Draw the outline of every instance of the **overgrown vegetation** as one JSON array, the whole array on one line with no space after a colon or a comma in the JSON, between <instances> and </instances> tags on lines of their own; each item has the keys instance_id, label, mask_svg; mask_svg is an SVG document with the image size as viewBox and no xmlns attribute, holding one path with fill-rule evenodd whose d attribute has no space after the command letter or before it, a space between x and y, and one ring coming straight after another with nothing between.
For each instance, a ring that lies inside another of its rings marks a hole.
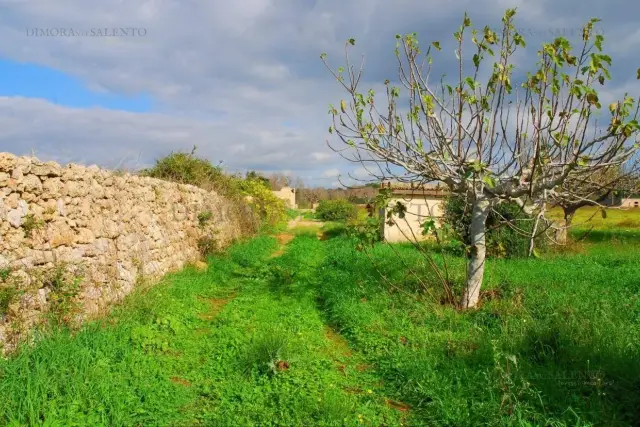
<instances>
[{"instance_id":1,"label":"overgrown vegetation","mask_svg":"<svg viewBox=\"0 0 640 427\"><path fill-rule=\"evenodd\" d=\"M487 285L477 311L459 311L441 303L442 292L423 257L409 244L375 244L369 252L357 252L344 224L328 222L319 241L314 230L298 233L279 257L270 257L279 246L275 238L263 236L238 245L210 260L211 267L204 272L191 268L170 276L154 288L132 294L104 320L87 324L76 334L63 329L41 340L36 346L23 346L12 359L0 361L0 425L41 425L41 420L64 425L389 425L477 426L482 425L626 426L639 424L640 344L638 283L640 235L623 229L607 230L609 237L591 235L579 253L543 253L538 259L492 258L487 261ZM452 280L461 288L464 257L448 257L452 267ZM407 276L406 263L419 275ZM442 264L442 256L434 254L435 261Z\"/></svg>"},{"instance_id":2,"label":"overgrown vegetation","mask_svg":"<svg viewBox=\"0 0 640 427\"><path fill-rule=\"evenodd\" d=\"M9 307L15 300L18 295L18 290L10 284L4 284L0 283L0 319L3 319L6 314L7 314Z\"/></svg>"},{"instance_id":3,"label":"overgrown vegetation","mask_svg":"<svg viewBox=\"0 0 640 427\"><path fill-rule=\"evenodd\" d=\"M205 227L210 220L212 219L213 215L213 213L209 210L208 210L198 214L197 218L200 227Z\"/></svg>"},{"instance_id":4,"label":"overgrown vegetation","mask_svg":"<svg viewBox=\"0 0 640 427\"><path fill-rule=\"evenodd\" d=\"M197 244L199 253L204 257L206 257L215 253L219 250L219 244L217 240L216 240L214 236L203 236L198 239Z\"/></svg>"},{"instance_id":5,"label":"overgrown vegetation","mask_svg":"<svg viewBox=\"0 0 640 427\"><path fill-rule=\"evenodd\" d=\"M22 223L22 227L24 231L26 237L31 237L34 231L44 228L44 221L36 217L32 214L27 214L24 218Z\"/></svg>"},{"instance_id":6,"label":"overgrown vegetation","mask_svg":"<svg viewBox=\"0 0 640 427\"><path fill-rule=\"evenodd\" d=\"M255 174L249 175L245 178L238 175L227 175L220 166L215 166L208 160L195 156L196 146L190 153L176 152L158 160L153 167L141 171L142 175L180 183L193 185L210 191L214 191L226 197L232 204L233 210L230 214L240 219L243 234L248 235L254 234L262 225L274 226L286 217L286 208L284 202L276 197L270 189L269 183ZM212 216L199 218L199 223L207 222ZM252 209L247 209L248 205Z\"/></svg>"},{"instance_id":7,"label":"overgrown vegetation","mask_svg":"<svg viewBox=\"0 0 640 427\"><path fill-rule=\"evenodd\" d=\"M56 265L52 268L44 271L39 275L34 275L36 281L40 287L48 291L47 299L49 304L47 314L51 326L57 327L62 326L69 326L73 324L74 317L78 312L79 306L76 298L80 291L80 287L81 275L76 266L61 263Z\"/></svg>"},{"instance_id":8,"label":"overgrown vegetation","mask_svg":"<svg viewBox=\"0 0 640 427\"><path fill-rule=\"evenodd\" d=\"M335 221L356 219L358 211L356 206L347 200L335 199L337 200L324 200L320 201L318 206L315 211L315 216L319 219L325 221Z\"/></svg>"}]
</instances>

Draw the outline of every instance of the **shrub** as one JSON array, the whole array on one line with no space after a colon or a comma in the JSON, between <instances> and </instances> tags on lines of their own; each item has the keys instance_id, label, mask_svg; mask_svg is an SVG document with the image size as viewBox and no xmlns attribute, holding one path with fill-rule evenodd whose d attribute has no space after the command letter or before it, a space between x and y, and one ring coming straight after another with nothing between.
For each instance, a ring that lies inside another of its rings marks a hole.
<instances>
[{"instance_id":1,"label":"shrub","mask_svg":"<svg viewBox=\"0 0 640 427\"><path fill-rule=\"evenodd\" d=\"M225 174L219 166L215 166L209 161L195 156L195 147L190 153L176 152L156 161L153 167L141 171L142 175L174 182L194 185L209 191L213 190L229 199L233 210L239 219L243 234L247 235L255 233L260 228L256 216L264 223L272 225L284 220L286 216L286 207L283 201L277 198L271 190L268 183L262 178L255 174L251 174L245 179L239 176ZM199 215L198 219L201 226L205 224L211 217L206 212ZM253 209L244 209L249 205Z\"/></svg>"},{"instance_id":2,"label":"shrub","mask_svg":"<svg viewBox=\"0 0 640 427\"><path fill-rule=\"evenodd\" d=\"M338 221L345 220L343 221L354 219L357 217L357 207L348 201L346 200L321 200L316 210L316 215L319 219L327 221Z\"/></svg>"},{"instance_id":3,"label":"shrub","mask_svg":"<svg viewBox=\"0 0 640 427\"><path fill-rule=\"evenodd\" d=\"M487 228L486 243L488 255L499 257L522 257L528 255L530 236L534 221L514 202L503 202L495 207L490 213L487 219ZM460 197L452 196L444 202L444 220L451 228L454 235L467 245L471 244L469 231L471 220L471 206L465 203ZM536 248L544 244L544 238L540 237L536 242ZM522 231L517 231L514 227Z\"/></svg>"},{"instance_id":4,"label":"shrub","mask_svg":"<svg viewBox=\"0 0 640 427\"><path fill-rule=\"evenodd\" d=\"M246 179L241 181L240 186L242 193L250 198L249 203L257 212L267 225L274 225L285 220L287 216L286 206L283 200L279 199L263 181L258 179Z\"/></svg>"},{"instance_id":5,"label":"shrub","mask_svg":"<svg viewBox=\"0 0 640 427\"><path fill-rule=\"evenodd\" d=\"M172 153L165 157L156 161L156 163L152 168L141 170L142 175L174 182L193 185L209 190L215 190L226 196L230 196L237 192L237 186L233 181L233 177L227 176L220 167L212 165L210 161L195 157L195 146L191 153L177 152Z\"/></svg>"}]
</instances>

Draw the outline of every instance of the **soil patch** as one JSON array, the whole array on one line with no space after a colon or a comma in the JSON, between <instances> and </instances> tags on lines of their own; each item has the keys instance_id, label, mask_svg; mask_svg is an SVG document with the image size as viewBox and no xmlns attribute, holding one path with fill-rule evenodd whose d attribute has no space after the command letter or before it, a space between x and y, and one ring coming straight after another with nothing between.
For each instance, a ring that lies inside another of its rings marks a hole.
<instances>
[{"instance_id":1,"label":"soil patch","mask_svg":"<svg viewBox=\"0 0 640 427\"><path fill-rule=\"evenodd\" d=\"M214 319L222 310L226 304L230 302L236 295L232 295L226 298L211 298L206 300L209 305L209 307L207 311L198 315L201 320L205 320L210 321Z\"/></svg>"},{"instance_id":2,"label":"soil patch","mask_svg":"<svg viewBox=\"0 0 640 427\"><path fill-rule=\"evenodd\" d=\"M178 384L189 387L193 386L192 385L188 380L175 376L173 377L170 378L170 379L173 383Z\"/></svg>"},{"instance_id":3,"label":"soil patch","mask_svg":"<svg viewBox=\"0 0 640 427\"><path fill-rule=\"evenodd\" d=\"M279 244L284 245L288 244L289 242L295 238L295 235L288 233L282 233L275 236Z\"/></svg>"},{"instance_id":4,"label":"soil patch","mask_svg":"<svg viewBox=\"0 0 640 427\"><path fill-rule=\"evenodd\" d=\"M273 253L270 257L273 258L281 256L284 253L286 245L292 240L295 238L295 235L288 233L282 233L275 236L276 239L281 246L278 250Z\"/></svg>"},{"instance_id":5,"label":"soil patch","mask_svg":"<svg viewBox=\"0 0 640 427\"><path fill-rule=\"evenodd\" d=\"M331 345L331 350L338 353L343 356L350 357L352 354L347 341L344 337L329 327L325 327L325 335L327 339Z\"/></svg>"},{"instance_id":6,"label":"soil patch","mask_svg":"<svg viewBox=\"0 0 640 427\"><path fill-rule=\"evenodd\" d=\"M404 412L408 411L410 408L408 405L402 402L390 400L391 399L386 399L386 404L391 408L399 411Z\"/></svg>"}]
</instances>

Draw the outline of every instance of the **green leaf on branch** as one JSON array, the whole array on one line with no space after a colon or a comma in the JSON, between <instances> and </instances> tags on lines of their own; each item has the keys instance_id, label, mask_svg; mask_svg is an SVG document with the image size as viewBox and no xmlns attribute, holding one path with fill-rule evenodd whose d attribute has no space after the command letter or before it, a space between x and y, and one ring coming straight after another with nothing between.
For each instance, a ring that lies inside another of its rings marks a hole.
<instances>
[{"instance_id":1,"label":"green leaf on branch","mask_svg":"<svg viewBox=\"0 0 640 427\"><path fill-rule=\"evenodd\" d=\"M436 227L435 222L433 219L428 219L430 220L427 220L421 224L422 231L422 235L426 235L430 233L428 232L435 231Z\"/></svg>"},{"instance_id":2,"label":"green leaf on branch","mask_svg":"<svg viewBox=\"0 0 640 427\"><path fill-rule=\"evenodd\" d=\"M480 64L480 59L481 59L479 55L478 54L474 54L473 57L473 62L475 67L478 68Z\"/></svg>"},{"instance_id":3,"label":"green leaf on branch","mask_svg":"<svg viewBox=\"0 0 640 427\"><path fill-rule=\"evenodd\" d=\"M476 86L476 82L470 77L467 77L465 80L469 86L472 90L475 90Z\"/></svg>"},{"instance_id":4,"label":"green leaf on branch","mask_svg":"<svg viewBox=\"0 0 640 427\"><path fill-rule=\"evenodd\" d=\"M354 45L355 45L355 40L354 38L350 38L348 41L349 44Z\"/></svg>"},{"instance_id":5,"label":"green leaf on branch","mask_svg":"<svg viewBox=\"0 0 640 427\"><path fill-rule=\"evenodd\" d=\"M438 41L434 41L433 43L432 41L432 45L439 51L441 50L440 43Z\"/></svg>"},{"instance_id":6,"label":"green leaf on branch","mask_svg":"<svg viewBox=\"0 0 640 427\"><path fill-rule=\"evenodd\" d=\"M483 178L483 182L490 188L495 188L496 184L496 181L494 177L489 175L485 175Z\"/></svg>"}]
</instances>

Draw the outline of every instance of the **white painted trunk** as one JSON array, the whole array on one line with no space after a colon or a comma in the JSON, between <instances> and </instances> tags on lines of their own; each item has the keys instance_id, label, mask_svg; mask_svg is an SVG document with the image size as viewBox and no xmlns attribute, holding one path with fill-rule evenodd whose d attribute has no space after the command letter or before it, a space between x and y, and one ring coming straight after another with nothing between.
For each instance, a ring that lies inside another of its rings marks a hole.
<instances>
[{"instance_id":1,"label":"white painted trunk","mask_svg":"<svg viewBox=\"0 0 640 427\"><path fill-rule=\"evenodd\" d=\"M555 237L558 244L562 245L566 245L568 242L568 230L571 225L573 217L573 213L569 213L565 212L563 221L560 228L556 231Z\"/></svg>"},{"instance_id":2,"label":"white painted trunk","mask_svg":"<svg viewBox=\"0 0 640 427\"><path fill-rule=\"evenodd\" d=\"M481 286L483 281L486 255L486 222L490 209L490 202L484 196L477 196L473 204L472 217L470 229L470 235L471 241L470 256L467 274L466 285L461 304L462 308L473 308L477 306L479 299Z\"/></svg>"}]
</instances>

